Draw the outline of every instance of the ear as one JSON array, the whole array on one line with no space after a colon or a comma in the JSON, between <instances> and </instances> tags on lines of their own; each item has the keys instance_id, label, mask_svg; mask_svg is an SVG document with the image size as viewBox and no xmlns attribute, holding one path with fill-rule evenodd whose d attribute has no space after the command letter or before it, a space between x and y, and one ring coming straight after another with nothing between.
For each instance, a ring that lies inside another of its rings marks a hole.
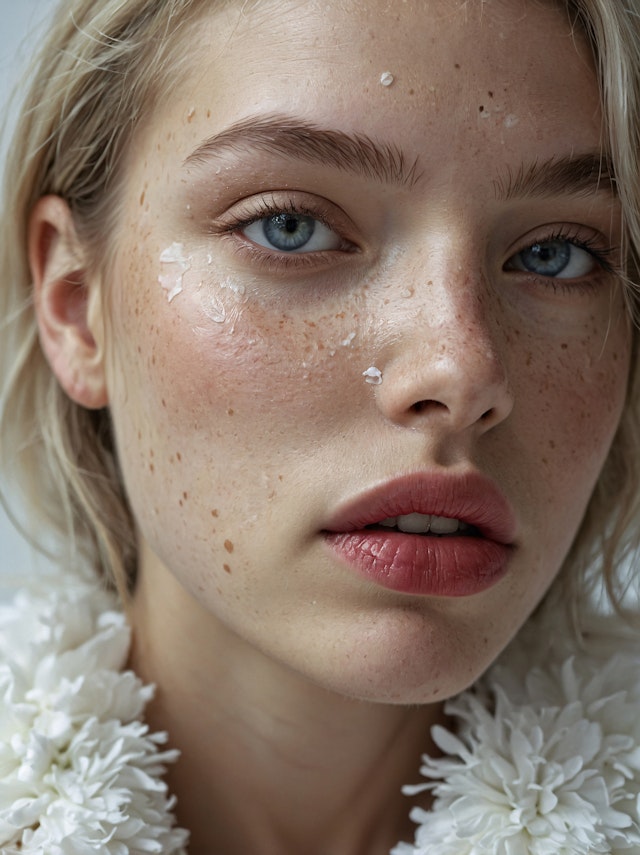
<instances>
[{"instance_id":1,"label":"ear","mask_svg":"<svg viewBox=\"0 0 640 855\"><path fill-rule=\"evenodd\" d=\"M41 344L53 371L62 387L72 400L87 408L96 409L104 407L108 400L105 378L103 322L99 282L89 280L86 267L84 250L78 238L70 209L65 201L56 196L47 196L39 199L32 212L29 223L29 259L34 286L34 299Z\"/></svg>"}]
</instances>

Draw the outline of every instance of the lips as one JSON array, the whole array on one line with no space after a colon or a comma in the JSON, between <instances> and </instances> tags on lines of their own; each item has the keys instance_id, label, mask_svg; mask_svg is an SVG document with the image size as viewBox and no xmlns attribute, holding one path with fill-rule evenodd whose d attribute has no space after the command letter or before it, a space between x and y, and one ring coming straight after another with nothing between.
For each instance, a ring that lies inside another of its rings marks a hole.
<instances>
[{"instance_id":1,"label":"lips","mask_svg":"<svg viewBox=\"0 0 640 855\"><path fill-rule=\"evenodd\" d=\"M448 597L469 596L483 591L495 584L506 574L516 534L515 515L506 499L491 481L477 472L454 476L447 473L416 474L384 483L346 503L329 519L323 533L329 549L360 575L376 584L405 594ZM463 524L458 531L442 535L406 533L389 527L389 521L414 514L456 520Z\"/></svg>"}]
</instances>

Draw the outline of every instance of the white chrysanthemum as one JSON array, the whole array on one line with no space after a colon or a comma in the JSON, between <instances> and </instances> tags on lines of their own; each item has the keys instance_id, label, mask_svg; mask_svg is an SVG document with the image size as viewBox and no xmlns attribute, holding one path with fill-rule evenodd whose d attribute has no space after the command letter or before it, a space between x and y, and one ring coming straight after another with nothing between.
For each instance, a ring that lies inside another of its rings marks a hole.
<instances>
[{"instance_id":1,"label":"white chrysanthemum","mask_svg":"<svg viewBox=\"0 0 640 855\"><path fill-rule=\"evenodd\" d=\"M607 657L608 645L596 635L589 644L594 655L576 654L576 647L555 633L556 661L550 645L534 644L528 634L537 630L533 624L488 673L475 691L465 692L446 706L457 735L435 727L433 739L445 756L437 759L425 758L421 772L431 782L406 789L409 794L429 789L434 793L434 808L429 812L415 808L411 817L419 824L414 845L400 844L391 855L576 855L640 853L640 818L638 802L640 794L640 661L636 648L618 638L619 653ZM537 626L538 640L545 637Z\"/></svg>"},{"instance_id":2,"label":"white chrysanthemum","mask_svg":"<svg viewBox=\"0 0 640 855\"><path fill-rule=\"evenodd\" d=\"M130 640L128 628L109 595L92 584L67 576L57 580L46 594L20 594L11 606L0 608L0 847L3 855L81 855L89 851L106 855L139 855L180 853L187 840L186 832L173 828L172 803L162 778L166 764L176 759L176 752L160 750L166 735L150 733L139 719L152 693L132 672L121 672L126 662Z\"/></svg>"}]
</instances>

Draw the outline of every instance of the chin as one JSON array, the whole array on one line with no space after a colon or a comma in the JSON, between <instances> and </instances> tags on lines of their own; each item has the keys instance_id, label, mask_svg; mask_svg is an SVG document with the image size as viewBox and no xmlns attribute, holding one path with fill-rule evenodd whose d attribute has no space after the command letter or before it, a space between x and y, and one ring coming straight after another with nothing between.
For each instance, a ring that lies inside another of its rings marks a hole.
<instances>
[{"instance_id":1,"label":"chin","mask_svg":"<svg viewBox=\"0 0 640 855\"><path fill-rule=\"evenodd\" d=\"M366 626L360 625L357 639L353 637L353 626L347 636L325 649L322 672L313 679L328 690L347 697L367 702L400 705L415 705L439 703L466 689L484 672L508 641L508 637L491 638L484 632L474 631L463 623L446 620L441 616L425 616L409 609L399 613L385 613L369 620ZM331 656L325 654L330 648Z\"/></svg>"}]
</instances>

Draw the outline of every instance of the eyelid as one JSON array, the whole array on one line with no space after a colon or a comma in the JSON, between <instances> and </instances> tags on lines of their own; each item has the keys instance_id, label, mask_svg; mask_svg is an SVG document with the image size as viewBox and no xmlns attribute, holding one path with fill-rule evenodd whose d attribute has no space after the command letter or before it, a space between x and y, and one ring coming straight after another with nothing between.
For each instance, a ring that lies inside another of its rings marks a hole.
<instances>
[{"instance_id":1,"label":"eyelid","mask_svg":"<svg viewBox=\"0 0 640 855\"><path fill-rule=\"evenodd\" d=\"M589 253L594 259L595 263L601 272L618 275L622 275L622 267L621 260L617 257L620 252L620 247L611 243L605 235L591 227L575 223L553 223L543 225L530 231L513 244L507 251L503 269L511 272L507 266L510 260L525 250L536 244L541 244L553 241L565 241Z\"/></svg>"},{"instance_id":2,"label":"eyelid","mask_svg":"<svg viewBox=\"0 0 640 855\"><path fill-rule=\"evenodd\" d=\"M326 198L299 191L283 190L257 194L238 201L217 218L209 221L209 230L216 234L231 234L236 233L256 222L278 213L291 213L311 217L338 235L345 244L343 250L331 250L326 252L354 252L359 248L354 224L343 210ZM262 247L265 253L270 252L274 255L289 255L286 253L278 253L277 249L270 251Z\"/></svg>"}]
</instances>

